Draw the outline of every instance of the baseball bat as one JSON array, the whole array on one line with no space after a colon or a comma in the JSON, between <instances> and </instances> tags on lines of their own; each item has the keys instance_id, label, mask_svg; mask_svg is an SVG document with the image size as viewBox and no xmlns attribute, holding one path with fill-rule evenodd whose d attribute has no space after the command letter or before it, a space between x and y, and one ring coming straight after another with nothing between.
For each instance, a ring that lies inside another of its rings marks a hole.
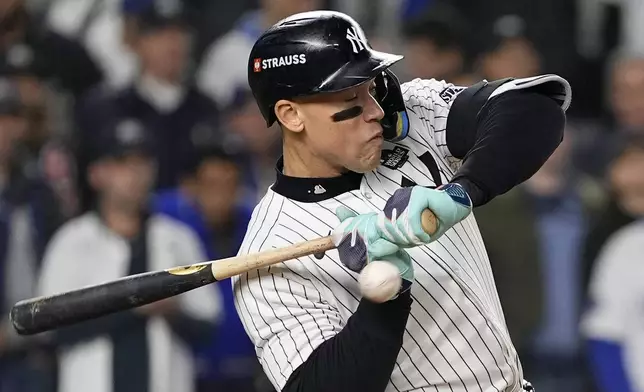
<instances>
[{"instance_id":1,"label":"baseball bat","mask_svg":"<svg viewBox=\"0 0 644 392\"><path fill-rule=\"evenodd\" d=\"M28 299L16 303L11 309L10 319L16 332L21 335L31 335L43 332L141 306L167 298L250 271L270 266L281 262L327 251L335 248L332 237L327 236L313 240L305 241L282 248L269 250L251 254L210 261L158 271L148 272L124 277L119 279L58 294ZM430 210L425 210L421 217L423 229L431 235L436 231L438 223L436 218Z\"/></svg>"}]
</instances>

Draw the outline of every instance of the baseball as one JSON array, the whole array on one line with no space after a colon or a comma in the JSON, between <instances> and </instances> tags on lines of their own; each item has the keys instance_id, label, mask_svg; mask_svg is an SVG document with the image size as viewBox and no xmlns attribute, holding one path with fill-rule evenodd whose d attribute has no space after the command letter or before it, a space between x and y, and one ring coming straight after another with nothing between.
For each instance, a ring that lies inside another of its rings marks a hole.
<instances>
[{"instance_id":1,"label":"baseball","mask_svg":"<svg viewBox=\"0 0 644 392\"><path fill-rule=\"evenodd\" d=\"M401 287L402 281L398 268L389 262L381 261L371 261L361 272L358 279L362 295L366 298L374 302L379 303L385 302L391 299L397 294Z\"/></svg>"}]
</instances>

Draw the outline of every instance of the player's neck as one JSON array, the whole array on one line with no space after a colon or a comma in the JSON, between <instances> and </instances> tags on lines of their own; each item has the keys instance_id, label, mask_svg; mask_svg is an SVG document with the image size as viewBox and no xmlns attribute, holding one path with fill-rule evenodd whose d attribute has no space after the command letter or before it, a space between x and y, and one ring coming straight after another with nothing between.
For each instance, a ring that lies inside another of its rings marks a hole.
<instances>
[{"instance_id":1,"label":"player's neck","mask_svg":"<svg viewBox=\"0 0 644 392\"><path fill-rule=\"evenodd\" d=\"M283 150L283 174L291 177L310 178L327 178L336 177L342 174L342 169L333 166L320 157L315 155L306 148L295 148L285 144Z\"/></svg>"}]
</instances>

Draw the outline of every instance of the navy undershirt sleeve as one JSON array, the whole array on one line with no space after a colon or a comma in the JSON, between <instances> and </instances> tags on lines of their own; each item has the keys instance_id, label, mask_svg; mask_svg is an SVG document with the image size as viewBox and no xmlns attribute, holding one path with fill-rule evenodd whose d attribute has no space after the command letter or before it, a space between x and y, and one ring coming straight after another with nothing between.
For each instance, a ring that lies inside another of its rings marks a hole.
<instances>
[{"instance_id":1,"label":"navy undershirt sleeve","mask_svg":"<svg viewBox=\"0 0 644 392\"><path fill-rule=\"evenodd\" d=\"M456 157L464 160L461 167L451 182L458 183L464 187L472 199L474 206L483 205L493 198L506 192L531 177L546 161L562 141L566 120L565 115L559 104L547 96L528 91L510 91L493 98L486 103L478 115L476 126L470 129L447 129L447 145L450 151L466 151L465 155ZM458 112L450 112L449 116L459 116Z\"/></svg>"},{"instance_id":2,"label":"navy undershirt sleeve","mask_svg":"<svg viewBox=\"0 0 644 392\"><path fill-rule=\"evenodd\" d=\"M402 345L403 337L412 301L409 290L395 299L378 305L363 298L357 309L340 332L317 347L303 364L292 373L282 392L353 392L357 391L370 392L383 392L387 386L394 368L397 356Z\"/></svg>"}]
</instances>

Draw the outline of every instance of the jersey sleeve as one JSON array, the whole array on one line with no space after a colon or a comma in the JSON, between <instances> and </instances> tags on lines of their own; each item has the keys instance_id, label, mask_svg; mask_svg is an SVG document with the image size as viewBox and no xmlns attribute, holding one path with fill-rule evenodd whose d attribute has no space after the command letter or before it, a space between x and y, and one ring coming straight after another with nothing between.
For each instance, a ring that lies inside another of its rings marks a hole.
<instances>
[{"instance_id":1,"label":"jersey sleeve","mask_svg":"<svg viewBox=\"0 0 644 392\"><path fill-rule=\"evenodd\" d=\"M466 87L434 79L421 79L417 78L401 85L404 100L409 120L409 131L406 142L413 144L418 148L431 152L433 156L443 161L454 174L460 166L461 161L453 156L447 145L446 129L448 117L453 103L456 98Z\"/></svg>"},{"instance_id":2,"label":"jersey sleeve","mask_svg":"<svg viewBox=\"0 0 644 392\"><path fill-rule=\"evenodd\" d=\"M344 324L338 309L325 299L325 295L307 266L314 262L307 257L284 262L266 269L258 270L237 276L233 280L235 306L246 331L256 347L256 353L265 373L277 390L281 390L291 375L311 354L319 345L339 332ZM286 239L270 237L262 250L284 247L293 244Z\"/></svg>"},{"instance_id":3,"label":"jersey sleeve","mask_svg":"<svg viewBox=\"0 0 644 392\"><path fill-rule=\"evenodd\" d=\"M628 334L627 328L632 325L633 316L638 318L644 308L644 289L641 283L644 276L644 269L641 262L642 249L641 242L644 226L638 225L624 228L613 235L600 253L591 280L589 296L589 307L582 320L582 331L587 338L618 343L622 343Z\"/></svg>"}]
</instances>

